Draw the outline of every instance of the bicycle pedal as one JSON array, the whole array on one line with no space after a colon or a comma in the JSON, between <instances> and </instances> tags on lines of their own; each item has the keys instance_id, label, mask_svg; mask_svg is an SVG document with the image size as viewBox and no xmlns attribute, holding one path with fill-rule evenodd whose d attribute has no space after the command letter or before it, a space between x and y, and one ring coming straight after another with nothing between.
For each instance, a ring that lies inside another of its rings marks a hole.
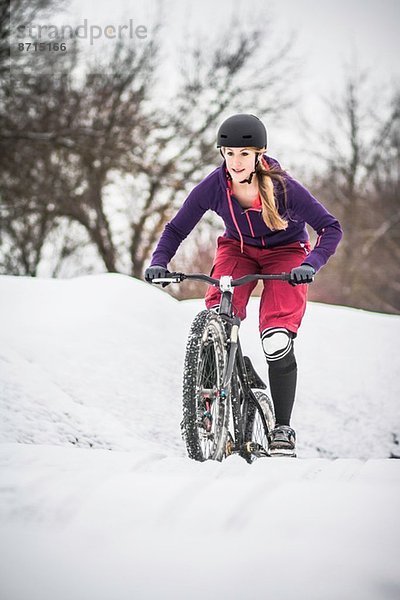
<instances>
[{"instance_id":1,"label":"bicycle pedal","mask_svg":"<svg viewBox=\"0 0 400 600\"><path fill-rule=\"evenodd\" d=\"M242 454L244 458L253 456L254 457L258 458L262 457L266 457L268 456L268 452L266 451L264 447L256 442L247 442L243 445L241 454Z\"/></svg>"},{"instance_id":2,"label":"bicycle pedal","mask_svg":"<svg viewBox=\"0 0 400 600\"><path fill-rule=\"evenodd\" d=\"M245 451L246 451L251 454L251 453L266 452L263 446L256 442L246 442L245 445Z\"/></svg>"}]
</instances>

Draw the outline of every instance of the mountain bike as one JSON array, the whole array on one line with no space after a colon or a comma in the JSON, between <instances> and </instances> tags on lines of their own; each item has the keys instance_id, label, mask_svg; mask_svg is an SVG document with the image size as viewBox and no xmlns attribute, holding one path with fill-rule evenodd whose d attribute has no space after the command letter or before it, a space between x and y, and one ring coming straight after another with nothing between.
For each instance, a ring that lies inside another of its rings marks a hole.
<instances>
[{"instance_id":1,"label":"mountain bike","mask_svg":"<svg viewBox=\"0 0 400 600\"><path fill-rule=\"evenodd\" d=\"M219 307L201 311L193 321L187 343L184 365L183 388L183 416L181 428L189 457L197 461L214 460L220 461L232 454L238 454L251 463L257 458L268 456L268 442L269 434L276 424L273 403L265 391L267 386L256 372L249 357L243 355L239 338L240 320L233 312L233 287L260 280L274 279L289 281L290 273L272 275L250 274L237 279L227 275L217 279L204 274L186 274L173 272L163 278L153 279L153 283L179 283L187 279L201 281L220 288L221 294Z\"/></svg>"}]
</instances>

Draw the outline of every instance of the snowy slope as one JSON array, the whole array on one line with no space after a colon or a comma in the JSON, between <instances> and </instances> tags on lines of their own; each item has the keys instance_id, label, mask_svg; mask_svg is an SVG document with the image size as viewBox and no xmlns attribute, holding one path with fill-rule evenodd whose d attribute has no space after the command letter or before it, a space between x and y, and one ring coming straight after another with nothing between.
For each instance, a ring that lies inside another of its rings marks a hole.
<instances>
[{"instance_id":1,"label":"snowy slope","mask_svg":"<svg viewBox=\"0 0 400 600\"><path fill-rule=\"evenodd\" d=\"M400 488L400 463L386 458L398 453L400 365L395 344L400 328L400 318L311 303L295 346L301 375L293 422L299 434L299 460L262 459L250 466L235 456L222 463L199 464L187 459L179 434L181 376L187 332L195 313L203 307L201 301L177 302L160 290L121 275L102 275L66 281L0 277L0 600L110 600L172 598L376 599L400 597L398 500ZM266 375L257 332L257 300L253 300L241 337L259 372Z\"/></svg>"},{"instance_id":2,"label":"snowy slope","mask_svg":"<svg viewBox=\"0 0 400 600\"><path fill-rule=\"evenodd\" d=\"M61 444L74 443L82 447L133 450L144 443L162 447L170 454L182 456L184 452L179 432L182 369L187 334L195 314L204 307L202 301L177 302L159 289L124 276L110 274L67 280L44 280L24 278L0 277L0 382L0 441ZM400 332L400 317L370 313L360 310L310 303L295 345L299 369L298 397L292 421L298 432L300 453L304 457L324 457L385 458L399 451L396 442L400 433L400 363L397 342ZM242 329L242 338L245 351L250 354L258 371L265 377L266 367L258 336L257 319L258 299L253 299Z\"/></svg>"}]
</instances>

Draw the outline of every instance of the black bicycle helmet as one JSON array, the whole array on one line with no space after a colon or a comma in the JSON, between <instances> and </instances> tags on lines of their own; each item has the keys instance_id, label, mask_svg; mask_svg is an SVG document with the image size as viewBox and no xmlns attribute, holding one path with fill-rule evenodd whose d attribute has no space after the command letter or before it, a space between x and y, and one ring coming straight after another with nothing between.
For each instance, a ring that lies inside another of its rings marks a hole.
<instances>
[{"instance_id":1,"label":"black bicycle helmet","mask_svg":"<svg viewBox=\"0 0 400 600\"><path fill-rule=\"evenodd\" d=\"M259 118L251 114L236 114L226 119L219 128L217 136L217 149L222 146L229 147L250 147L262 148L267 147L267 132L265 126Z\"/></svg>"}]
</instances>

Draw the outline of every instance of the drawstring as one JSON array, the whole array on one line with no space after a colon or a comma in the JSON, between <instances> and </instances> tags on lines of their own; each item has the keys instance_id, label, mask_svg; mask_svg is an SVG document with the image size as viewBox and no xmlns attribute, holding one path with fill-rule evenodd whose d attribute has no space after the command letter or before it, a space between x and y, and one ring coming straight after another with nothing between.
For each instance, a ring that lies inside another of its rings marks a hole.
<instances>
[{"instance_id":1,"label":"drawstring","mask_svg":"<svg viewBox=\"0 0 400 600\"><path fill-rule=\"evenodd\" d=\"M245 214L248 222L252 237L254 238L255 236L251 221L249 215L248 211L246 211Z\"/></svg>"},{"instance_id":2,"label":"drawstring","mask_svg":"<svg viewBox=\"0 0 400 600\"><path fill-rule=\"evenodd\" d=\"M244 248L243 236L238 225L234 212L231 195L231 181L228 172L227 173L227 186L226 190L229 208L230 210L231 216L237 231L240 238L240 242L241 252L242 254L244 250Z\"/></svg>"}]
</instances>

